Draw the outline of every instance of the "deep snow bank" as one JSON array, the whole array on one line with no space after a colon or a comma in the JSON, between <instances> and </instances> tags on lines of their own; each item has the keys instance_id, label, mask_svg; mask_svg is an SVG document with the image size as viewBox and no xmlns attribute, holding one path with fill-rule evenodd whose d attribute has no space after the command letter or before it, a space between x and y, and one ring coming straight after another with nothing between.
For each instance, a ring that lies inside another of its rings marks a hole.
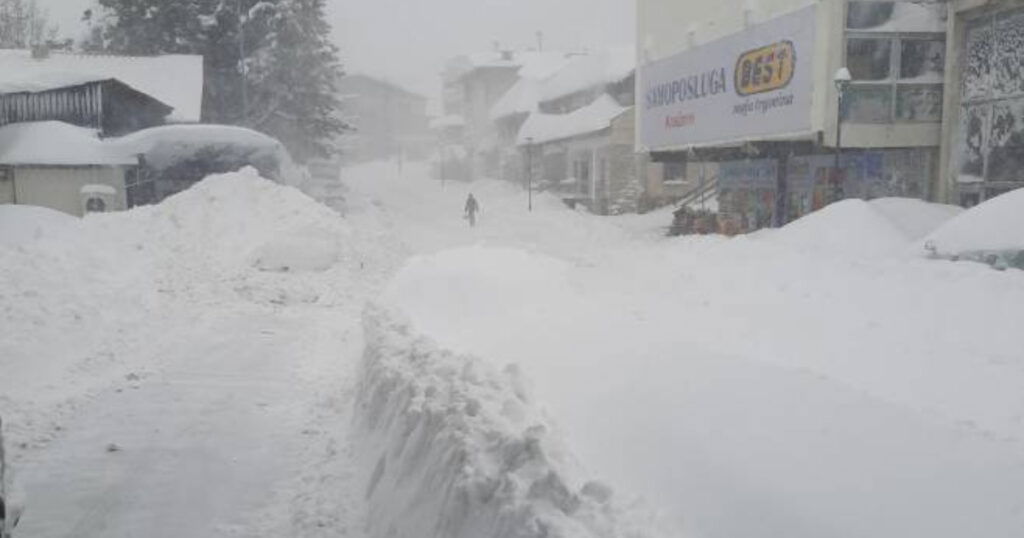
<instances>
[{"instance_id":1,"label":"deep snow bank","mask_svg":"<svg viewBox=\"0 0 1024 538\"><path fill-rule=\"evenodd\" d=\"M1024 249L1024 189L1018 189L989 200L965 212L930 234L925 241L940 254L958 254L968 251L1014 249Z\"/></svg>"},{"instance_id":2,"label":"deep snow bank","mask_svg":"<svg viewBox=\"0 0 1024 538\"><path fill-rule=\"evenodd\" d=\"M381 307L371 306L364 315L366 340L364 372L358 392L356 422L364 437L360 452L371 472L366 492L371 535L395 538L585 538L642 537L656 534L633 523L638 516L618 508L610 487L593 480L580 485L558 439L530 399L522 377L514 365L499 372L479 359L442 350L425 338L414 336L409 326Z\"/></svg>"},{"instance_id":3,"label":"deep snow bank","mask_svg":"<svg viewBox=\"0 0 1024 538\"><path fill-rule=\"evenodd\" d=\"M40 208L0 205L0 409L8 420L12 444L30 446L47 441L73 405L69 402L127 375L147 371L147 360L162 346L172 346L182 324L202 323L204 315L214 316L222 304L235 308L276 308L284 304L331 306L354 300L351 275L365 264L368 272L375 268L355 252L368 250L349 224L336 213L294 189L259 177L253 169L213 176L155 206L77 219Z\"/></svg>"},{"instance_id":4,"label":"deep snow bank","mask_svg":"<svg viewBox=\"0 0 1024 538\"><path fill-rule=\"evenodd\" d=\"M811 254L837 254L854 257L877 256L887 256L905 251L911 242L922 237L958 214L961 210L955 207L902 198L885 198L869 201L850 199L835 203L795 221L777 230L763 230L750 236L754 238L766 238L769 242Z\"/></svg>"}]
</instances>

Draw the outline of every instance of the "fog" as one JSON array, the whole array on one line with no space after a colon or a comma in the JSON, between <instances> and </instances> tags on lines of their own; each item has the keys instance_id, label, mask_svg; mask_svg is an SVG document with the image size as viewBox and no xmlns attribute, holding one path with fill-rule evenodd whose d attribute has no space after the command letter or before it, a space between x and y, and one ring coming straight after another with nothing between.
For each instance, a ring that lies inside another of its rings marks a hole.
<instances>
[{"instance_id":1,"label":"fog","mask_svg":"<svg viewBox=\"0 0 1024 538\"><path fill-rule=\"evenodd\" d=\"M595 49L632 42L635 31L634 1L630 0L563 0L556 2L545 0L436 0L428 2L405 0L328 0L337 43L342 50L341 57L347 71L373 75L385 78L431 97L436 96L440 84L438 74L446 59L469 51L490 50L496 42L506 47L537 47L537 32L542 32L544 47L564 49ZM63 36L76 37L82 32L81 14L96 0L41 0L41 4L49 9Z\"/></svg>"}]
</instances>

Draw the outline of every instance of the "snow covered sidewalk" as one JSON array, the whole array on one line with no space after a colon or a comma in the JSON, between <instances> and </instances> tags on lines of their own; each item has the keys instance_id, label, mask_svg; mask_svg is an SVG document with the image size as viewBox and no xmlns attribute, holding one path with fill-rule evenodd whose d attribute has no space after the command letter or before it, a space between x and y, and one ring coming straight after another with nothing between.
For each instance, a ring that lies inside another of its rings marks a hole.
<instances>
[{"instance_id":1,"label":"snow covered sidewalk","mask_svg":"<svg viewBox=\"0 0 1024 538\"><path fill-rule=\"evenodd\" d=\"M158 206L79 220L30 208L6 207L0 253L3 332L0 336L0 401L19 483L28 496L20 533L37 537L218 536L361 536L363 508L349 450L352 394L362 346L360 318L363 303L373 295L385 273L376 266L375 248L359 249L361 239L338 215L298 193L245 172L212 178Z\"/></svg>"}]
</instances>

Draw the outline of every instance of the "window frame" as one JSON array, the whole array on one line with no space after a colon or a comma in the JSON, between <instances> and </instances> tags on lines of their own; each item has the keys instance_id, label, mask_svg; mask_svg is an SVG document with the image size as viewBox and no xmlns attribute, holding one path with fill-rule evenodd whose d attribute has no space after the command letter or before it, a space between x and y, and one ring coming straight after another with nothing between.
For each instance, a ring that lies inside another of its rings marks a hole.
<instances>
[{"instance_id":1,"label":"window frame","mask_svg":"<svg viewBox=\"0 0 1024 538\"><path fill-rule=\"evenodd\" d=\"M843 52L844 64L848 64L849 41L853 39L867 39L886 40L890 42L889 59L889 76L886 80L876 81L851 81L848 91L858 88L887 88L889 92L889 109L886 121L872 120L860 120L849 117L848 103L845 103L842 111L843 121L854 124L877 125L900 124L942 124L942 115L935 119L904 119L899 117L899 87L930 87L937 88L945 94L944 81L931 83L902 78L902 69L903 43L909 41L939 41L945 44L945 35L940 33L924 32L903 33L899 32L879 32L845 29L843 41Z\"/></svg>"}]
</instances>

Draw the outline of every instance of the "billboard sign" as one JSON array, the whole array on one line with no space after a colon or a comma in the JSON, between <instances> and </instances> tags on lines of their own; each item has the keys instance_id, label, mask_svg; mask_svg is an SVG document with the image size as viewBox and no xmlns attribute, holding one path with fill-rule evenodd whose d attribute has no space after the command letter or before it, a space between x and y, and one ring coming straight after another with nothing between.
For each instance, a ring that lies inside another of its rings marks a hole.
<instances>
[{"instance_id":1,"label":"billboard sign","mask_svg":"<svg viewBox=\"0 0 1024 538\"><path fill-rule=\"evenodd\" d=\"M814 5L700 47L641 67L639 100L641 145L652 150L676 148L705 144L726 143L768 136L802 134L811 132L811 111L813 92L813 64L816 18Z\"/></svg>"}]
</instances>

